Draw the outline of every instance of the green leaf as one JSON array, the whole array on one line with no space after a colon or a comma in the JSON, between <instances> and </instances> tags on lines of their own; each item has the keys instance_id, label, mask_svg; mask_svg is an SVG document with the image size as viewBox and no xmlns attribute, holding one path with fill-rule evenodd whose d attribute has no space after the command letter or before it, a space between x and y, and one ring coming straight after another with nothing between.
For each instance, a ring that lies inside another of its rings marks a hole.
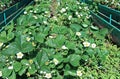
<instances>
[{"instance_id":1,"label":"green leaf","mask_svg":"<svg viewBox=\"0 0 120 79\"><path fill-rule=\"evenodd\" d=\"M76 44L73 42L67 41L66 43L66 47L68 47L68 49L75 49L76 48Z\"/></svg>"},{"instance_id":2,"label":"green leaf","mask_svg":"<svg viewBox=\"0 0 120 79\"><path fill-rule=\"evenodd\" d=\"M41 66L46 64L44 63L48 61L48 57L47 53L43 51L44 52L39 52L36 57L37 60L39 65Z\"/></svg>"},{"instance_id":3,"label":"green leaf","mask_svg":"<svg viewBox=\"0 0 120 79\"><path fill-rule=\"evenodd\" d=\"M34 48L32 44L33 43L28 42L24 42L22 45L21 51L24 53L26 53L32 51Z\"/></svg>"},{"instance_id":4,"label":"green leaf","mask_svg":"<svg viewBox=\"0 0 120 79\"><path fill-rule=\"evenodd\" d=\"M56 76L58 77L53 77L53 79L64 79L63 76L59 75Z\"/></svg>"},{"instance_id":5,"label":"green leaf","mask_svg":"<svg viewBox=\"0 0 120 79\"><path fill-rule=\"evenodd\" d=\"M41 71L51 72L49 71L51 71L49 67L45 65L43 66L41 66Z\"/></svg>"},{"instance_id":6,"label":"green leaf","mask_svg":"<svg viewBox=\"0 0 120 79\"><path fill-rule=\"evenodd\" d=\"M88 26L91 24L89 20L85 18L84 21L83 25L84 24L86 24ZM87 14L86 11L85 13Z\"/></svg>"},{"instance_id":7,"label":"green leaf","mask_svg":"<svg viewBox=\"0 0 120 79\"><path fill-rule=\"evenodd\" d=\"M13 39L14 37L14 33L10 32L9 31L7 35L6 32L7 31L3 31L2 33L1 31L0 38L0 42L6 43L7 42Z\"/></svg>"},{"instance_id":8,"label":"green leaf","mask_svg":"<svg viewBox=\"0 0 120 79\"><path fill-rule=\"evenodd\" d=\"M109 79L115 79L117 78L113 75L111 75Z\"/></svg>"},{"instance_id":9,"label":"green leaf","mask_svg":"<svg viewBox=\"0 0 120 79\"><path fill-rule=\"evenodd\" d=\"M88 49L87 52L89 56L91 56L95 54L93 50L92 49Z\"/></svg>"},{"instance_id":10,"label":"green leaf","mask_svg":"<svg viewBox=\"0 0 120 79\"><path fill-rule=\"evenodd\" d=\"M17 36L16 40L14 41L16 42L11 43L8 48L4 49L2 52L3 54L8 55L13 55L19 52L26 53L32 51L34 48L32 44L33 43L28 42L27 43L25 38L27 37L23 35L24 36Z\"/></svg>"},{"instance_id":11,"label":"green leaf","mask_svg":"<svg viewBox=\"0 0 120 79\"><path fill-rule=\"evenodd\" d=\"M26 71L28 67L26 66L22 66L22 70L21 68L20 71L18 73L21 77Z\"/></svg>"},{"instance_id":12,"label":"green leaf","mask_svg":"<svg viewBox=\"0 0 120 79\"><path fill-rule=\"evenodd\" d=\"M85 28L89 26L87 24L83 24L81 25Z\"/></svg>"},{"instance_id":13,"label":"green leaf","mask_svg":"<svg viewBox=\"0 0 120 79\"><path fill-rule=\"evenodd\" d=\"M13 66L15 70L15 72L18 72L21 68L22 67L21 63L17 62L16 61L13 65Z\"/></svg>"},{"instance_id":14,"label":"green leaf","mask_svg":"<svg viewBox=\"0 0 120 79\"><path fill-rule=\"evenodd\" d=\"M2 54L7 55L13 55L19 52L20 52L20 51L15 43L11 43L8 48L4 49L2 52Z\"/></svg>"},{"instance_id":15,"label":"green leaf","mask_svg":"<svg viewBox=\"0 0 120 79\"><path fill-rule=\"evenodd\" d=\"M69 64L66 64L65 69L66 70L70 70L70 68L71 68Z\"/></svg>"},{"instance_id":16,"label":"green leaf","mask_svg":"<svg viewBox=\"0 0 120 79\"><path fill-rule=\"evenodd\" d=\"M35 37L36 41L37 41L41 43L43 43L46 35L41 33L38 33L38 35L37 33Z\"/></svg>"},{"instance_id":17,"label":"green leaf","mask_svg":"<svg viewBox=\"0 0 120 79\"><path fill-rule=\"evenodd\" d=\"M55 54L54 57L55 58L59 61L60 64L63 60L63 56L60 54Z\"/></svg>"},{"instance_id":18,"label":"green leaf","mask_svg":"<svg viewBox=\"0 0 120 79\"><path fill-rule=\"evenodd\" d=\"M0 42L6 42L7 41L6 38L6 32L4 31L0 33Z\"/></svg>"},{"instance_id":19,"label":"green leaf","mask_svg":"<svg viewBox=\"0 0 120 79\"><path fill-rule=\"evenodd\" d=\"M65 36L63 35L58 35L54 41L53 41L57 46L57 47L61 48L62 46L65 42Z\"/></svg>"},{"instance_id":20,"label":"green leaf","mask_svg":"<svg viewBox=\"0 0 120 79\"><path fill-rule=\"evenodd\" d=\"M91 29L95 30L99 30L100 29L96 26L92 26L94 25L90 26L91 28Z\"/></svg>"},{"instance_id":21,"label":"green leaf","mask_svg":"<svg viewBox=\"0 0 120 79\"><path fill-rule=\"evenodd\" d=\"M44 48L43 47L43 51L47 53L49 56L50 57L54 56L55 52L55 50L51 48L50 49Z\"/></svg>"},{"instance_id":22,"label":"green leaf","mask_svg":"<svg viewBox=\"0 0 120 79\"><path fill-rule=\"evenodd\" d=\"M103 28L100 30L100 34L103 36L106 36L104 35L108 34L108 29L107 28Z\"/></svg>"},{"instance_id":23,"label":"green leaf","mask_svg":"<svg viewBox=\"0 0 120 79\"><path fill-rule=\"evenodd\" d=\"M73 31L77 32L80 31L81 27L80 25L76 24L71 24L70 27Z\"/></svg>"},{"instance_id":24,"label":"green leaf","mask_svg":"<svg viewBox=\"0 0 120 79\"><path fill-rule=\"evenodd\" d=\"M57 69L63 69L64 68L64 64L61 64L57 66Z\"/></svg>"},{"instance_id":25,"label":"green leaf","mask_svg":"<svg viewBox=\"0 0 120 79\"><path fill-rule=\"evenodd\" d=\"M69 54L69 58L68 56L70 64L75 67L79 66L79 62L81 58L80 56L75 54L71 54L70 56Z\"/></svg>"},{"instance_id":26,"label":"green leaf","mask_svg":"<svg viewBox=\"0 0 120 79\"><path fill-rule=\"evenodd\" d=\"M83 55L82 58L84 61L88 60L89 56L88 58L88 55Z\"/></svg>"},{"instance_id":27,"label":"green leaf","mask_svg":"<svg viewBox=\"0 0 120 79\"><path fill-rule=\"evenodd\" d=\"M28 68L28 72L31 74L36 74L34 73L38 70L36 69L34 64L33 64Z\"/></svg>"},{"instance_id":28,"label":"green leaf","mask_svg":"<svg viewBox=\"0 0 120 79\"><path fill-rule=\"evenodd\" d=\"M3 72L2 77L4 78L9 77L11 74L13 70L7 68L3 68L5 69L2 69L2 74Z\"/></svg>"},{"instance_id":29,"label":"green leaf","mask_svg":"<svg viewBox=\"0 0 120 79\"><path fill-rule=\"evenodd\" d=\"M43 33L47 35L50 29L50 27L45 27Z\"/></svg>"},{"instance_id":30,"label":"green leaf","mask_svg":"<svg viewBox=\"0 0 120 79\"><path fill-rule=\"evenodd\" d=\"M29 65L29 61L26 59L22 59L21 62L21 64L27 66L25 65Z\"/></svg>"},{"instance_id":31,"label":"green leaf","mask_svg":"<svg viewBox=\"0 0 120 79\"><path fill-rule=\"evenodd\" d=\"M57 47L56 42L55 44L54 39L49 39L44 43L47 45L51 47Z\"/></svg>"},{"instance_id":32,"label":"green leaf","mask_svg":"<svg viewBox=\"0 0 120 79\"><path fill-rule=\"evenodd\" d=\"M10 32L12 33L8 33L7 36L7 41L9 41L13 39L14 37L14 33Z\"/></svg>"},{"instance_id":33,"label":"green leaf","mask_svg":"<svg viewBox=\"0 0 120 79\"><path fill-rule=\"evenodd\" d=\"M64 26L60 26L62 27L59 27L59 30L60 34L64 34L68 33L68 28Z\"/></svg>"},{"instance_id":34,"label":"green leaf","mask_svg":"<svg viewBox=\"0 0 120 79\"><path fill-rule=\"evenodd\" d=\"M59 32L59 28L58 30L59 27L55 25L54 26L53 28L52 26L51 33L53 33L58 34Z\"/></svg>"},{"instance_id":35,"label":"green leaf","mask_svg":"<svg viewBox=\"0 0 120 79\"><path fill-rule=\"evenodd\" d=\"M12 75L7 79L16 79L16 75L14 71L13 70Z\"/></svg>"},{"instance_id":36,"label":"green leaf","mask_svg":"<svg viewBox=\"0 0 120 79\"><path fill-rule=\"evenodd\" d=\"M76 71L74 70L66 70L65 72L64 70L64 75L66 76L70 76L68 75L72 76L76 76Z\"/></svg>"}]
</instances>

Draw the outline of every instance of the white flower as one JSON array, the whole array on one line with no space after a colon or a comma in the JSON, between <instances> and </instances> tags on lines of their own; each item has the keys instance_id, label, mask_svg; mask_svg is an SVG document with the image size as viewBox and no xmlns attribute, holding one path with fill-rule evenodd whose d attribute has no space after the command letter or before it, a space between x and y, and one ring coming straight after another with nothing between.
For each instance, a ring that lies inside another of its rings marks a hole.
<instances>
[{"instance_id":1,"label":"white flower","mask_svg":"<svg viewBox=\"0 0 120 79\"><path fill-rule=\"evenodd\" d=\"M37 13L36 9L34 12L35 13Z\"/></svg>"},{"instance_id":2,"label":"white flower","mask_svg":"<svg viewBox=\"0 0 120 79\"><path fill-rule=\"evenodd\" d=\"M55 57L53 60L53 61L56 66L59 62Z\"/></svg>"},{"instance_id":3,"label":"white flower","mask_svg":"<svg viewBox=\"0 0 120 79\"><path fill-rule=\"evenodd\" d=\"M78 15L80 13L76 12L75 14Z\"/></svg>"},{"instance_id":4,"label":"white flower","mask_svg":"<svg viewBox=\"0 0 120 79\"><path fill-rule=\"evenodd\" d=\"M80 9L82 9L81 5L79 8Z\"/></svg>"},{"instance_id":5,"label":"white flower","mask_svg":"<svg viewBox=\"0 0 120 79\"><path fill-rule=\"evenodd\" d=\"M69 49L64 45L63 44L62 49Z\"/></svg>"},{"instance_id":6,"label":"white flower","mask_svg":"<svg viewBox=\"0 0 120 79\"><path fill-rule=\"evenodd\" d=\"M30 77L30 73L28 72L26 73L27 77Z\"/></svg>"},{"instance_id":7,"label":"white flower","mask_svg":"<svg viewBox=\"0 0 120 79\"><path fill-rule=\"evenodd\" d=\"M30 31L29 34L32 34Z\"/></svg>"},{"instance_id":8,"label":"white flower","mask_svg":"<svg viewBox=\"0 0 120 79\"><path fill-rule=\"evenodd\" d=\"M55 16L52 17L54 18L52 19L57 20L57 17Z\"/></svg>"},{"instance_id":9,"label":"white flower","mask_svg":"<svg viewBox=\"0 0 120 79\"><path fill-rule=\"evenodd\" d=\"M33 17L36 19L38 19L38 17L34 15Z\"/></svg>"},{"instance_id":10,"label":"white flower","mask_svg":"<svg viewBox=\"0 0 120 79\"><path fill-rule=\"evenodd\" d=\"M92 48L96 48L96 44L94 43L92 44L91 45Z\"/></svg>"},{"instance_id":11,"label":"white flower","mask_svg":"<svg viewBox=\"0 0 120 79\"><path fill-rule=\"evenodd\" d=\"M44 74L46 74L45 70L43 73Z\"/></svg>"},{"instance_id":12,"label":"white flower","mask_svg":"<svg viewBox=\"0 0 120 79\"><path fill-rule=\"evenodd\" d=\"M8 48L10 46L8 45L4 48Z\"/></svg>"},{"instance_id":13,"label":"white flower","mask_svg":"<svg viewBox=\"0 0 120 79\"><path fill-rule=\"evenodd\" d=\"M84 7L85 10L88 10L88 7Z\"/></svg>"},{"instance_id":14,"label":"white flower","mask_svg":"<svg viewBox=\"0 0 120 79\"><path fill-rule=\"evenodd\" d=\"M28 42L32 39L30 37L26 37L26 39Z\"/></svg>"},{"instance_id":15,"label":"white flower","mask_svg":"<svg viewBox=\"0 0 120 79\"><path fill-rule=\"evenodd\" d=\"M33 11L34 10L30 10L31 14Z\"/></svg>"},{"instance_id":16,"label":"white flower","mask_svg":"<svg viewBox=\"0 0 120 79\"><path fill-rule=\"evenodd\" d=\"M64 9L63 7L60 12L62 13L66 11L65 7Z\"/></svg>"},{"instance_id":17,"label":"white flower","mask_svg":"<svg viewBox=\"0 0 120 79\"><path fill-rule=\"evenodd\" d=\"M43 21L44 24L47 24L47 21Z\"/></svg>"},{"instance_id":18,"label":"white flower","mask_svg":"<svg viewBox=\"0 0 120 79\"><path fill-rule=\"evenodd\" d=\"M40 71L41 74L43 74L43 71Z\"/></svg>"},{"instance_id":19,"label":"white flower","mask_svg":"<svg viewBox=\"0 0 120 79\"><path fill-rule=\"evenodd\" d=\"M60 2L58 2L59 7L60 6Z\"/></svg>"},{"instance_id":20,"label":"white flower","mask_svg":"<svg viewBox=\"0 0 120 79\"><path fill-rule=\"evenodd\" d=\"M80 16L83 16L83 14L80 14Z\"/></svg>"},{"instance_id":21,"label":"white flower","mask_svg":"<svg viewBox=\"0 0 120 79\"><path fill-rule=\"evenodd\" d=\"M29 64L27 63L24 65L29 66Z\"/></svg>"},{"instance_id":22,"label":"white flower","mask_svg":"<svg viewBox=\"0 0 120 79\"><path fill-rule=\"evenodd\" d=\"M18 52L20 53L17 53L17 58L21 59L24 55L22 52Z\"/></svg>"},{"instance_id":23,"label":"white flower","mask_svg":"<svg viewBox=\"0 0 120 79\"><path fill-rule=\"evenodd\" d=\"M49 11L45 11L46 15L48 12Z\"/></svg>"},{"instance_id":24,"label":"white flower","mask_svg":"<svg viewBox=\"0 0 120 79\"><path fill-rule=\"evenodd\" d=\"M49 36L50 39L51 37L51 39L55 37L51 36Z\"/></svg>"},{"instance_id":25,"label":"white flower","mask_svg":"<svg viewBox=\"0 0 120 79\"><path fill-rule=\"evenodd\" d=\"M84 42L83 43L84 47L89 47L90 45L90 43L86 41Z\"/></svg>"},{"instance_id":26,"label":"white flower","mask_svg":"<svg viewBox=\"0 0 120 79\"><path fill-rule=\"evenodd\" d=\"M12 62L11 60L10 64L14 63Z\"/></svg>"},{"instance_id":27,"label":"white flower","mask_svg":"<svg viewBox=\"0 0 120 79\"><path fill-rule=\"evenodd\" d=\"M0 6L3 7L3 5Z\"/></svg>"},{"instance_id":28,"label":"white flower","mask_svg":"<svg viewBox=\"0 0 120 79\"><path fill-rule=\"evenodd\" d=\"M115 2L115 0L112 0L111 4L114 4Z\"/></svg>"},{"instance_id":29,"label":"white flower","mask_svg":"<svg viewBox=\"0 0 120 79\"><path fill-rule=\"evenodd\" d=\"M33 41L32 44L33 46L37 46L36 45Z\"/></svg>"},{"instance_id":30,"label":"white flower","mask_svg":"<svg viewBox=\"0 0 120 79\"><path fill-rule=\"evenodd\" d=\"M56 38L57 34L52 34L48 37L52 39L55 38Z\"/></svg>"},{"instance_id":31,"label":"white flower","mask_svg":"<svg viewBox=\"0 0 120 79\"><path fill-rule=\"evenodd\" d=\"M2 71L0 71L0 77L2 77Z\"/></svg>"},{"instance_id":32,"label":"white flower","mask_svg":"<svg viewBox=\"0 0 120 79\"><path fill-rule=\"evenodd\" d=\"M0 47L4 44L0 42Z\"/></svg>"},{"instance_id":33,"label":"white flower","mask_svg":"<svg viewBox=\"0 0 120 79\"><path fill-rule=\"evenodd\" d=\"M77 72L77 76L80 76L78 77L82 76L82 73L79 69Z\"/></svg>"},{"instance_id":34,"label":"white flower","mask_svg":"<svg viewBox=\"0 0 120 79\"><path fill-rule=\"evenodd\" d=\"M11 69L9 70L13 69L13 66L9 66L8 69Z\"/></svg>"},{"instance_id":35,"label":"white flower","mask_svg":"<svg viewBox=\"0 0 120 79\"><path fill-rule=\"evenodd\" d=\"M27 14L26 10L25 12L24 10L24 14Z\"/></svg>"},{"instance_id":36,"label":"white flower","mask_svg":"<svg viewBox=\"0 0 120 79\"><path fill-rule=\"evenodd\" d=\"M71 14L68 18L68 20L71 20L72 18Z\"/></svg>"},{"instance_id":37,"label":"white flower","mask_svg":"<svg viewBox=\"0 0 120 79\"><path fill-rule=\"evenodd\" d=\"M77 37L78 36L81 36L81 33L80 32L76 32Z\"/></svg>"},{"instance_id":38,"label":"white flower","mask_svg":"<svg viewBox=\"0 0 120 79\"><path fill-rule=\"evenodd\" d=\"M79 19L80 17L80 15L76 15L78 16Z\"/></svg>"},{"instance_id":39,"label":"white flower","mask_svg":"<svg viewBox=\"0 0 120 79\"><path fill-rule=\"evenodd\" d=\"M68 9L68 7L65 8Z\"/></svg>"},{"instance_id":40,"label":"white flower","mask_svg":"<svg viewBox=\"0 0 120 79\"><path fill-rule=\"evenodd\" d=\"M52 76L51 73L46 73L45 76L45 78L49 79L53 77Z\"/></svg>"},{"instance_id":41,"label":"white flower","mask_svg":"<svg viewBox=\"0 0 120 79\"><path fill-rule=\"evenodd\" d=\"M77 1L76 2L77 4L81 4Z\"/></svg>"}]
</instances>

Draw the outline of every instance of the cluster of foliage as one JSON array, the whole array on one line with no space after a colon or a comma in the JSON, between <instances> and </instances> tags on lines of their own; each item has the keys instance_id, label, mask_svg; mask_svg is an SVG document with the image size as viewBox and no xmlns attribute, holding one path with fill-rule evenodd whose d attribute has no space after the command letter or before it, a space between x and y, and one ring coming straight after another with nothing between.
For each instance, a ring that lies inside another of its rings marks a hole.
<instances>
[{"instance_id":1,"label":"cluster of foliage","mask_svg":"<svg viewBox=\"0 0 120 79\"><path fill-rule=\"evenodd\" d=\"M102 5L106 5L110 7L115 9L120 10L120 0L93 0L94 2L104 4Z\"/></svg>"},{"instance_id":2,"label":"cluster of foliage","mask_svg":"<svg viewBox=\"0 0 120 79\"><path fill-rule=\"evenodd\" d=\"M19 1L21 0L1 0L0 3L0 11L2 11L7 8Z\"/></svg>"},{"instance_id":3,"label":"cluster of foliage","mask_svg":"<svg viewBox=\"0 0 120 79\"><path fill-rule=\"evenodd\" d=\"M107 78L111 78L115 77L119 79L120 78L119 71L119 58L113 60L112 63L113 64L115 65L111 66L111 57L110 56L116 57L113 52L111 52L112 50L116 51L116 53L119 51L116 46L113 50L112 46L112 44L110 49L107 48L111 46L109 45L108 47L105 43L106 39L105 38L108 31L107 29L100 29L93 25L91 21L90 20L89 10L88 6L84 3L79 2L75 0L63 0L60 2L53 1L52 3L48 0L35 0L37 1L35 5L33 6L28 6L25 11L23 15L19 18L16 24L12 24L8 26L5 27L5 30L0 33L0 78L17 79L21 78L28 79L63 79L77 79L94 78L96 79L103 78L103 76ZM112 70L112 66L114 66L118 66L113 69L115 70ZM117 57L120 57L119 53L118 55L117 53ZM114 74L111 72L115 71L115 73Z\"/></svg>"}]
</instances>

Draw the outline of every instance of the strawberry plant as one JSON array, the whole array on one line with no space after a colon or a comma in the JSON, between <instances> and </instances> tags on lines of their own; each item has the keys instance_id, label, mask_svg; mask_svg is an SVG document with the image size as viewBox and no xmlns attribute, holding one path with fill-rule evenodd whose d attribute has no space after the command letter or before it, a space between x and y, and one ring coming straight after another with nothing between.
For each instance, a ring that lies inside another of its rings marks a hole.
<instances>
[{"instance_id":1,"label":"strawberry plant","mask_svg":"<svg viewBox=\"0 0 120 79\"><path fill-rule=\"evenodd\" d=\"M4 30L0 34L0 77L4 79L4 78L13 79L22 79L20 78L29 79L77 79L94 78L98 79L102 76L98 73L105 75L101 73L107 70L106 60L109 58L109 54L111 50L112 49L108 49L105 42L107 41L106 36L108 34L108 30L106 29L100 29L93 25L93 24L90 20L89 8L85 3L81 3L75 0L75 1L64 0L60 2L52 1L54 2L43 0L36 0L36 4L33 6L28 6L25 11L23 15L19 18L18 19L16 24L12 24L8 26L6 26ZM109 77L111 76L110 74Z\"/></svg>"},{"instance_id":2,"label":"strawberry plant","mask_svg":"<svg viewBox=\"0 0 120 79\"><path fill-rule=\"evenodd\" d=\"M0 11L2 11L7 8L8 8L16 3L20 1L21 0L1 0L0 3Z\"/></svg>"},{"instance_id":3,"label":"strawberry plant","mask_svg":"<svg viewBox=\"0 0 120 79\"><path fill-rule=\"evenodd\" d=\"M120 1L118 0L93 0L94 2L104 4L102 5L106 5L114 9L120 10Z\"/></svg>"}]
</instances>

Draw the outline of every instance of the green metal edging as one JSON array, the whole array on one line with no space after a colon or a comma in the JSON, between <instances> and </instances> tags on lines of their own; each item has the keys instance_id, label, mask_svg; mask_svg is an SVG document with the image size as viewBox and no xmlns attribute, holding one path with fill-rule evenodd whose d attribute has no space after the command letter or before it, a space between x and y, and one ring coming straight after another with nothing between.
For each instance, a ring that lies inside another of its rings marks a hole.
<instances>
[{"instance_id":1,"label":"green metal edging","mask_svg":"<svg viewBox=\"0 0 120 79\"><path fill-rule=\"evenodd\" d=\"M112 15L112 19L117 20L115 21L120 22L120 11L116 10L101 4L98 5L98 10L102 13L109 17L111 15Z\"/></svg>"},{"instance_id":2,"label":"green metal edging","mask_svg":"<svg viewBox=\"0 0 120 79\"><path fill-rule=\"evenodd\" d=\"M0 18L1 16L0 21L0 27L2 27L6 25L11 19L12 21L12 17L13 19L14 17L17 13L16 14L17 10L19 13L19 9L23 8L30 2L34 0L22 0L19 2L7 9L2 12L0 12Z\"/></svg>"},{"instance_id":3,"label":"green metal edging","mask_svg":"<svg viewBox=\"0 0 120 79\"><path fill-rule=\"evenodd\" d=\"M5 26L0 29L0 32L8 25L13 21L14 21L22 14L23 14L25 9L21 8L19 10L15 12L15 15L12 15L13 17ZM34 3L34 1L32 1L27 5L30 5Z\"/></svg>"},{"instance_id":4,"label":"green metal edging","mask_svg":"<svg viewBox=\"0 0 120 79\"><path fill-rule=\"evenodd\" d=\"M115 20L110 18L110 15L109 17L100 12L98 12L98 15L104 19L111 24L120 29L120 23L116 21Z\"/></svg>"},{"instance_id":5,"label":"green metal edging","mask_svg":"<svg viewBox=\"0 0 120 79\"><path fill-rule=\"evenodd\" d=\"M108 31L112 33L110 33L112 37L112 39L113 41L117 43L116 44L120 45L120 29L119 29L108 22L101 17L96 14L92 12L91 13L93 21L100 27L103 28L108 28L110 30Z\"/></svg>"},{"instance_id":6,"label":"green metal edging","mask_svg":"<svg viewBox=\"0 0 120 79\"><path fill-rule=\"evenodd\" d=\"M20 12L16 14L16 16L11 20L15 21L20 15L24 13L25 9L23 9L19 11ZM33 4L34 2L35 1L31 1L27 6ZM11 21L6 24L7 25L8 25L12 22Z\"/></svg>"}]
</instances>

